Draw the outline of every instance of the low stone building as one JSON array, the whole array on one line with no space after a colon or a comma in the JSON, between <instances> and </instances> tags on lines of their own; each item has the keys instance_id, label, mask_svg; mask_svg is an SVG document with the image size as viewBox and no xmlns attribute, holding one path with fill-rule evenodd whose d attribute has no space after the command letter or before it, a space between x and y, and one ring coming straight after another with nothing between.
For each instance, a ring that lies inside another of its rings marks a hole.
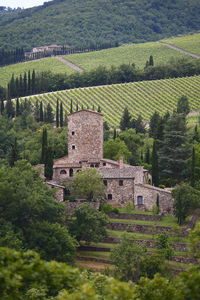
<instances>
[{"instance_id":1,"label":"low stone building","mask_svg":"<svg viewBox=\"0 0 200 300\"><path fill-rule=\"evenodd\" d=\"M73 177L75 173L85 168L97 168L102 175L103 182L106 187L106 191L105 200L117 206L125 206L129 201L132 202L137 209L146 210L151 210L158 200L159 198L160 212L167 214L172 214L173 200L170 192L156 187L151 186L151 177L147 170L145 170L143 166L132 166L124 163L122 157L117 161L103 158L103 115L100 113L88 110L81 110L68 115L68 155L54 161L53 182L62 182L62 180L69 179Z\"/></svg>"}]
</instances>

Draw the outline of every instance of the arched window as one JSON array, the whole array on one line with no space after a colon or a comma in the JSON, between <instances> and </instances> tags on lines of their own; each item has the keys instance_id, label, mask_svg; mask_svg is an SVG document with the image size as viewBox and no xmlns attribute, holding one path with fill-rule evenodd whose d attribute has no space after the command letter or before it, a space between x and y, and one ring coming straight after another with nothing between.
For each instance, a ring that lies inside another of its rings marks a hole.
<instances>
[{"instance_id":1,"label":"arched window","mask_svg":"<svg viewBox=\"0 0 200 300\"><path fill-rule=\"evenodd\" d=\"M61 170L60 173L61 175L66 174L67 174L66 170Z\"/></svg>"},{"instance_id":2,"label":"arched window","mask_svg":"<svg viewBox=\"0 0 200 300\"><path fill-rule=\"evenodd\" d=\"M72 177L73 177L74 172L72 168L69 170L69 176Z\"/></svg>"}]
</instances>

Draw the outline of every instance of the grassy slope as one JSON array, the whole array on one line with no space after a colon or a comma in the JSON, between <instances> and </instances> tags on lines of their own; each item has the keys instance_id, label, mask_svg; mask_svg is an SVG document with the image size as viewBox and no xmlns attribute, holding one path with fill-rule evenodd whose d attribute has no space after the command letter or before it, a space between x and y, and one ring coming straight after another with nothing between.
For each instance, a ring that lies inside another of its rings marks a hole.
<instances>
[{"instance_id":1,"label":"grassy slope","mask_svg":"<svg viewBox=\"0 0 200 300\"><path fill-rule=\"evenodd\" d=\"M96 87L82 88L63 91L45 94L29 97L33 102L37 100L42 101L46 106L49 101L55 110L57 98L58 99L63 102L63 107L69 113L71 100L73 100L74 110L78 101L80 110L82 103L86 109L86 106L90 108L94 105L96 110L98 105L100 105L106 121L112 126L118 126L125 106L127 106L133 116L136 117L141 113L144 120L148 120L157 109L161 115L168 111L172 112L176 107L177 101L181 95L186 95L189 99L191 109L198 109L200 106L200 76L195 76L191 77L151 81L145 81L133 83L111 85Z\"/></svg>"},{"instance_id":2,"label":"grassy slope","mask_svg":"<svg viewBox=\"0 0 200 300\"><path fill-rule=\"evenodd\" d=\"M94 69L100 65L110 67L111 65L118 66L123 63L127 64L129 63L133 63L138 67L143 69L147 60L148 60L150 55L153 55L155 65L169 61L172 57L177 58L186 57L186 55L182 54L177 51L170 49L163 45L161 45L155 42L139 44L134 44L126 45L116 48L107 49L99 51L87 53L70 55L71 56L66 56L67 59L83 68L83 69L88 70Z\"/></svg>"},{"instance_id":3,"label":"grassy slope","mask_svg":"<svg viewBox=\"0 0 200 300\"><path fill-rule=\"evenodd\" d=\"M174 45L176 46L200 55L200 33L199 33L197 34L196 34L185 36L178 37L170 39L164 40L163 41Z\"/></svg>"},{"instance_id":4,"label":"grassy slope","mask_svg":"<svg viewBox=\"0 0 200 300\"><path fill-rule=\"evenodd\" d=\"M70 74L75 71L69 67L55 58L43 58L45 59L41 59L33 61L21 63L16 64L3 67L0 67L0 86L6 87L6 86L12 75L13 74L18 77L21 73L23 75L24 72L28 72L30 69L32 72L33 68L36 72L48 71L52 71L54 73L65 73Z\"/></svg>"}]
</instances>

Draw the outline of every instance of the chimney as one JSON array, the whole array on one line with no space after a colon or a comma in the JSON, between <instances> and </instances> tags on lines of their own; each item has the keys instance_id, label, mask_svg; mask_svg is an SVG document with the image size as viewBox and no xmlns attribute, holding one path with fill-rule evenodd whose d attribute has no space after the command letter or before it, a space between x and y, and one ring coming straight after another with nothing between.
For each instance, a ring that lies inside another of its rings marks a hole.
<instances>
[{"instance_id":1,"label":"chimney","mask_svg":"<svg viewBox=\"0 0 200 300\"><path fill-rule=\"evenodd\" d=\"M119 164L119 168L122 169L124 165L123 158L124 157L119 157L118 162Z\"/></svg>"}]
</instances>

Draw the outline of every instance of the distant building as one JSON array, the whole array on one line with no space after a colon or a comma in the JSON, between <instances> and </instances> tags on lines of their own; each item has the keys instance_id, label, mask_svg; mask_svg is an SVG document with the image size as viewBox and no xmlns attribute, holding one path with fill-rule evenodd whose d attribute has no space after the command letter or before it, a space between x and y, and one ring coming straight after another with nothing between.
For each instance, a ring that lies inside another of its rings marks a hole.
<instances>
[{"instance_id":1,"label":"distant building","mask_svg":"<svg viewBox=\"0 0 200 300\"><path fill-rule=\"evenodd\" d=\"M48 45L50 46L46 46L36 47L32 49L32 53L39 53L48 52L61 51L63 47L64 46L56 45Z\"/></svg>"},{"instance_id":2,"label":"distant building","mask_svg":"<svg viewBox=\"0 0 200 300\"><path fill-rule=\"evenodd\" d=\"M74 174L85 168L97 168L102 175L104 184L106 188L106 193L105 198L107 202L117 206L125 206L129 201L133 203L135 208L143 210L151 210L154 205L159 202L160 212L166 214L172 214L173 200L170 192L163 189L151 186L151 177L147 170L144 169L143 166L132 166L124 163L122 157L117 161L115 161L103 158L103 115L100 113L88 110L81 110L68 115L68 156L63 157L54 161L53 181L58 183L63 180L74 176Z\"/></svg>"}]
</instances>

